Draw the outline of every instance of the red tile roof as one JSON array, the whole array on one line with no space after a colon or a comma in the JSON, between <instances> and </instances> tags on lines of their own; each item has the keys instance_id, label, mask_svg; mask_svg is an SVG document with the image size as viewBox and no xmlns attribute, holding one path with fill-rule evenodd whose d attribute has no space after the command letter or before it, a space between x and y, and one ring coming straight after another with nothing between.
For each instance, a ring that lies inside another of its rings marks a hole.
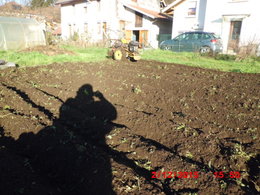
<instances>
[{"instance_id":1,"label":"red tile roof","mask_svg":"<svg viewBox=\"0 0 260 195\"><path fill-rule=\"evenodd\" d=\"M59 27L55 30L54 30L52 34L55 35L61 35L62 34L61 31L61 27Z\"/></svg>"}]
</instances>

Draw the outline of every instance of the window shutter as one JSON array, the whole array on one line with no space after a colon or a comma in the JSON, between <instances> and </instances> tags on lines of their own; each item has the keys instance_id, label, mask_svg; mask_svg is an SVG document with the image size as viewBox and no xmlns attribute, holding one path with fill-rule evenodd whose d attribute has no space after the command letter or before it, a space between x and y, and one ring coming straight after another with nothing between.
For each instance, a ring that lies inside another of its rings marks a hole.
<instances>
[{"instance_id":1,"label":"window shutter","mask_svg":"<svg viewBox=\"0 0 260 195\"><path fill-rule=\"evenodd\" d=\"M143 14L139 13L140 12L135 12L136 19L135 22L135 27L142 27L143 19Z\"/></svg>"}]
</instances>

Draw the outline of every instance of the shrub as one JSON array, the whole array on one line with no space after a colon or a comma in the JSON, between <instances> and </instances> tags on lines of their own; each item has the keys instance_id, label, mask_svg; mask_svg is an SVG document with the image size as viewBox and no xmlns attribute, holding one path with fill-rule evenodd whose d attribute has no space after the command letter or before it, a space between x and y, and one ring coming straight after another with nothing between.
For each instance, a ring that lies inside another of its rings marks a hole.
<instances>
[{"instance_id":1,"label":"shrub","mask_svg":"<svg viewBox=\"0 0 260 195\"><path fill-rule=\"evenodd\" d=\"M55 45L57 42L56 38L52 35L52 33L47 31L46 33L45 31L45 36L47 45Z\"/></svg>"},{"instance_id":2,"label":"shrub","mask_svg":"<svg viewBox=\"0 0 260 195\"><path fill-rule=\"evenodd\" d=\"M71 36L72 41L78 41L79 39L79 34L76 32L75 31L72 37Z\"/></svg>"},{"instance_id":3,"label":"shrub","mask_svg":"<svg viewBox=\"0 0 260 195\"><path fill-rule=\"evenodd\" d=\"M240 46L237 53L238 57L239 58L244 59L249 57L253 57L256 56L257 52L257 49L259 44L253 43L249 43L246 45Z\"/></svg>"},{"instance_id":4,"label":"shrub","mask_svg":"<svg viewBox=\"0 0 260 195\"><path fill-rule=\"evenodd\" d=\"M256 57L252 57L252 59L258 62L260 62L260 56L254 56Z\"/></svg>"},{"instance_id":5,"label":"shrub","mask_svg":"<svg viewBox=\"0 0 260 195\"><path fill-rule=\"evenodd\" d=\"M235 55L223 54L217 54L215 57L216 60L233 61L235 61L237 57Z\"/></svg>"}]
</instances>

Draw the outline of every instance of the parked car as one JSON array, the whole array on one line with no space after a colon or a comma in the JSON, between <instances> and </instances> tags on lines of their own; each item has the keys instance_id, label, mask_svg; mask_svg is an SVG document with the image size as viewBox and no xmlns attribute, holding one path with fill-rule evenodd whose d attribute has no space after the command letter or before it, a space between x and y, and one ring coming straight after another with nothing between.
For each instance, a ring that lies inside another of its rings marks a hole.
<instances>
[{"instance_id":1,"label":"parked car","mask_svg":"<svg viewBox=\"0 0 260 195\"><path fill-rule=\"evenodd\" d=\"M203 54L204 53L218 53L222 52L223 47L222 46L222 40L213 33L205 32L187 32L179 35L175 38L170 40L166 40L164 41L160 44L160 48L164 50L169 50L177 52L184 52L182 51L191 52L199 52Z\"/></svg>"}]
</instances>

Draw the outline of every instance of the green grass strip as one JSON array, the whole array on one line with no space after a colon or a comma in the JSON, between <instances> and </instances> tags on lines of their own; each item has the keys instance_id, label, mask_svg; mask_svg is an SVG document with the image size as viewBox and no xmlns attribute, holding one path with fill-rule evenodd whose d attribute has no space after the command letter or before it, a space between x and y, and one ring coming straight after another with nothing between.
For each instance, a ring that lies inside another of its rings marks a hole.
<instances>
[{"instance_id":1,"label":"green grass strip","mask_svg":"<svg viewBox=\"0 0 260 195\"><path fill-rule=\"evenodd\" d=\"M160 50L159 49L157 50L145 50L142 56L142 59L149 60L155 60L161 62L173 63L180 64L197 67L212 69L216 69L216 70L232 72L251 73L260 73L260 62L252 58L248 58L241 61L233 61L217 60L212 57L208 57L202 56L198 53L186 52L176 52Z\"/></svg>"},{"instance_id":2,"label":"green grass strip","mask_svg":"<svg viewBox=\"0 0 260 195\"><path fill-rule=\"evenodd\" d=\"M145 50L142 55L142 59L147 60L153 60L161 62L180 64L197 67L220 70L221 71L235 72L248 73L260 73L260 61L253 58L248 58L241 61L227 60L217 60L212 57L208 57L202 56L197 53L164 51L158 49L156 50ZM39 52L28 52L6 51L0 51L0 59L7 61L13 62L23 67L28 66L45 65L54 63L75 62L96 62L103 61L107 59L107 48L95 47L84 48L68 45L62 45L61 48L75 53L74 55L70 54L65 54L50 56L43 54Z\"/></svg>"},{"instance_id":3,"label":"green grass strip","mask_svg":"<svg viewBox=\"0 0 260 195\"><path fill-rule=\"evenodd\" d=\"M39 52L28 52L6 51L0 51L0 59L7 61L13 62L23 67L28 66L45 65L57 62L57 63L70 62L96 62L106 60L107 53L107 49L105 48L94 48L96 47L88 48L80 48L69 46L63 46L63 48L64 48L75 53L75 55L68 54L64 54L51 56L46 55Z\"/></svg>"}]
</instances>

